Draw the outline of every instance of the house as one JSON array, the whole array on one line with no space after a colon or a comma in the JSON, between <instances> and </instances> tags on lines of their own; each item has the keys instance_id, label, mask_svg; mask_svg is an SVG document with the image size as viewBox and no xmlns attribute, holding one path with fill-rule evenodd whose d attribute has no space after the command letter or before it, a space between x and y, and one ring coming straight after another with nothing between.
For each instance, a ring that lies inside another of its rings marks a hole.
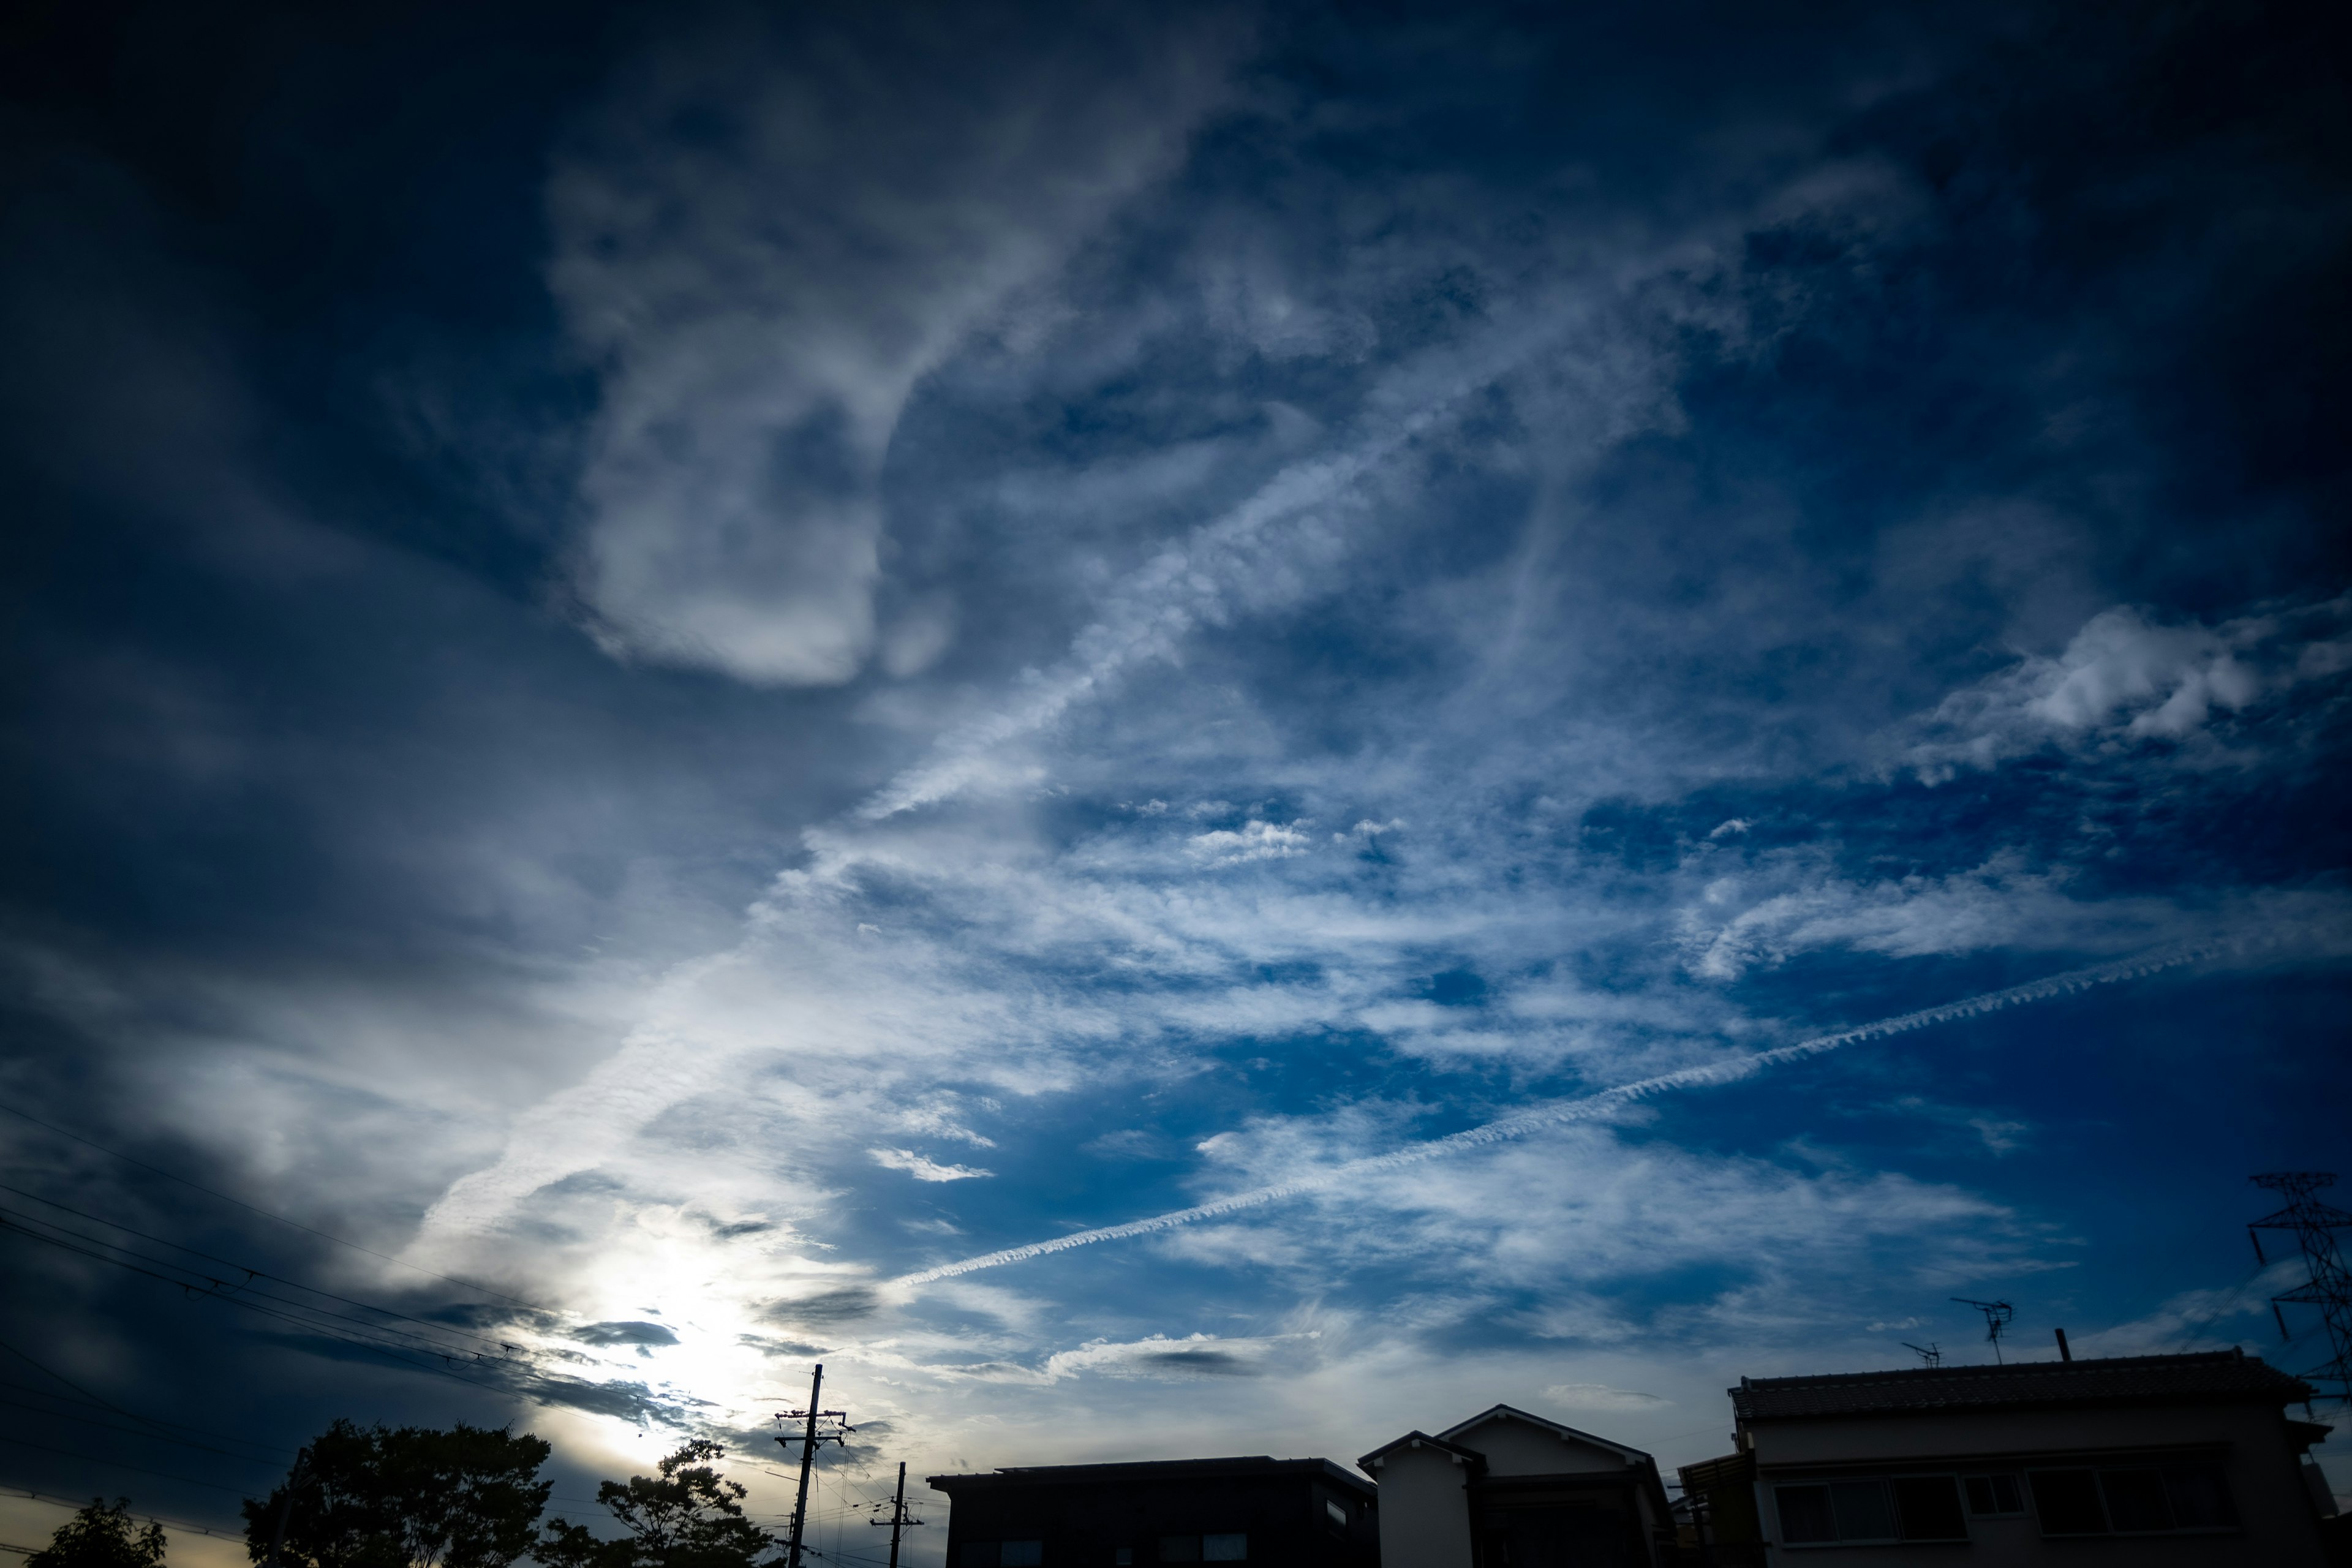
<instances>
[{"instance_id":1,"label":"house","mask_svg":"<svg viewBox=\"0 0 2352 1568\"><path fill-rule=\"evenodd\" d=\"M1840 1568L1954 1562L1956 1552L2004 1564L2258 1565L2288 1568L2322 1563L2321 1515L2334 1511L2302 1456L2329 1430L2284 1414L2313 1392L2301 1381L2237 1351L1743 1380L1731 1391L1738 1453L1682 1471L1685 1499L1709 1562L1790 1561L1823 1549Z\"/></svg>"},{"instance_id":2,"label":"house","mask_svg":"<svg viewBox=\"0 0 2352 1568\"><path fill-rule=\"evenodd\" d=\"M1162 1563L1255 1563L1290 1568L1379 1568L1378 1489L1328 1459L1256 1457L999 1468L992 1472L930 1476L929 1485L950 1498L947 1568L1150 1568Z\"/></svg>"},{"instance_id":3,"label":"house","mask_svg":"<svg viewBox=\"0 0 2352 1568\"><path fill-rule=\"evenodd\" d=\"M1673 1561L1673 1520L1655 1463L1647 1454L1503 1404L1434 1436L1412 1431L1364 1456L1358 1464L1380 1483L1380 1540L1381 1568L1650 1568Z\"/></svg>"}]
</instances>

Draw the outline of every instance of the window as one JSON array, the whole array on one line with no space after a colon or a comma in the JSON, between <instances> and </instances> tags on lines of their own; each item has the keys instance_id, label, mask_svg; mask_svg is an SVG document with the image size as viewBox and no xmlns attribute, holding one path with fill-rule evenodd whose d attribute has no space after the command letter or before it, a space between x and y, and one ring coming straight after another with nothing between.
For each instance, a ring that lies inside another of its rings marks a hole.
<instances>
[{"instance_id":1,"label":"window","mask_svg":"<svg viewBox=\"0 0 2352 1568\"><path fill-rule=\"evenodd\" d=\"M2218 1465L2189 1464L2163 1467L2146 1466L2038 1470L2029 1478L2043 1535L2147 1534L2234 1528L2238 1519Z\"/></svg>"},{"instance_id":2,"label":"window","mask_svg":"<svg viewBox=\"0 0 2352 1568\"><path fill-rule=\"evenodd\" d=\"M2118 1532L2142 1533L2170 1531L2174 1526L2160 1472L2151 1468L2105 1470L2101 1473L2100 1481L2112 1529Z\"/></svg>"},{"instance_id":3,"label":"window","mask_svg":"<svg viewBox=\"0 0 2352 1568\"><path fill-rule=\"evenodd\" d=\"M2093 1471L2086 1469L2035 1470L2029 1477L2035 1508L2043 1535L2098 1534L2106 1532L2106 1521Z\"/></svg>"},{"instance_id":4,"label":"window","mask_svg":"<svg viewBox=\"0 0 2352 1568\"><path fill-rule=\"evenodd\" d=\"M1129 1568L1135 1563L1134 1549L1129 1546L1120 1546L1114 1550L1114 1563L1117 1568Z\"/></svg>"},{"instance_id":5,"label":"window","mask_svg":"<svg viewBox=\"0 0 2352 1568\"><path fill-rule=\"evenodd\" d=\"M1859 1479L1776 1487L1783 1543L1793 1545L1871 1542L1966 1540L1967 1531L1958 1488L1949 1475Z\"/></svg>"},{"instance_id":6,"label":"window","mask_svg":"<svg viewBox=\"0 0 2352 1568\"><path fill-rule=\"evenodd\" d=\"M1968 1531L1955 1482L1948 1476L1897 1477L1891 1483L1903 1541L1966 1540Z\"/></svg>"},{"instance_id":7,"label":"window","mask_svg":"<svg viewBox=\"0 0 2352 1568\"><path fill-rule=\"evenodd\" d=\"M1791 1545L1837 1542L1840 1538L1831 1507L1829 1487L1822 1485L1781 1486L1776 1488L1783 1542Z\"/></svg>"},{"instance_id":8,"label":"window","mask_svg":"<svg viewBox=\"0 0 2352 1568\"><path fill-rule=\"evenodd\" d=\"M1348 1525L1349 1518L1347 1509L1339 1502L1326 1500L1325 1508L1328 1516L1334 1524L1343 1529Z\"/></svg>"},{"instance_id":9,"label":"window","mask_svg":"<svg viewBox=\"0 0 2352 1568\"><path fill-rule=\"evenodd\" d=\"M1244 1562L1248 1556L1246 1533L1234 1532L1205 1535L1202 1538L1202 1559L1206 1562Z\"/></svg>"},{"instance_id":10,"label":"window","mask_svg":"<svg viewBox=\"0 0 2352 1568\"><path fill-rule=\"evenodd\" d=\"M2022 1492L2016 1476L2010 1473L1968 1477L1965 1482L1969 1514L1979 1516L2016 1515L2024 1511Z\"/></svg>"},{"instance_id":11,"label":"window","mask_svg":"<svg viewBox=\"0 0 2352 1568\"><path fill-rule=\"evenodd\" d=\"M1013 1540L1000 1543L999 1568L1039 1568L1043 1559L1042 1540Z\"/></svg>"},{"instance_id":12,"label":"window","mask_svg":"<svg viewBox=\"0 0 2352 1568\"><path fill-rule=\"evenodd\" d=\"M2183 1531L2234 1528L2238 1522L2221 1470L2216 1465L2185 1465L2166 1468L2165 1476L2168 1500L2172 1510L2176 1528Z\"/></svg>"},{"instance_id":13,"label":"window","mask_svg":"<svg viewBox=\"0 0 2352 1568\"><path fill-rule=\"evenodd\" d=\"M1158 1562L1161 1563L1184 1563L1199 1562L1201 1558L1201 1538L1197 1536L1162 1536L1158 1539Z\"/></svg>"}]
</instances>

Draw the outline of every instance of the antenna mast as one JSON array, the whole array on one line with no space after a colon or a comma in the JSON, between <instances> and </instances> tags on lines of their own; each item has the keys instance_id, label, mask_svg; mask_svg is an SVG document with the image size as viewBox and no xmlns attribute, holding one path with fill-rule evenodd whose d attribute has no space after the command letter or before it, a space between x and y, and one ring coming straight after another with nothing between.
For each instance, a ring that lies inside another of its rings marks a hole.
<instances>
[{"instance_id":1,"label":"antenna mast","mask_svg":"<svg viewBox=\"0 0 2352 1568\"><path fill-rule=\"evenodd\" d=\"M795 1421L805 1423L802 1433L782 1432L776 1439L784 1447L797 1442L803 1446L796 1499L790 1531L786 1568L801 1568L810 1483L814 1453L820 1445L829 1441L845 1445L845 1436L855 1430L846 1424L845 1411L820 1409L823 1367L820 1363L815 1366L808 1408L777 1414L778 1424Z\"/></svg>"},{"instance_id":2,"label":"antenna mast","mask_svg":"<svg viewBox=\"0 0 2352 1568\"><path fill-rule=\"evenodd\" d=\"M2273 1297L2273 1311L2284 1340L2291 1340L2284 1316L2283 1303L2308 1304L2319 1307L2332 1355L2329 1361L2301 1374L2314 1383L2334 1384L2336 1400L2352 1405L2352 1272L2348 1272L2333 1232L2352 1226L2352 1215L2320 1202L2315 1193L2336 1183L2334 1172L2279 1172L2252 1175L2253 1184L2286 1196L2286 1206L2248 1226L2259 1262L2266 1263L2258 1234L2263 1228L2295 1232L2309 1276L2305 1285Z\"/></svg>"},{"instance_id":3,"label":"antenna mast","mask_svg":"<svg viewBox=\"0 0 2352 1568\"><path fill-rule=\"evenodd\" d=\"M1903 1341L1905 1348L1912 1350L1920 1356L1924 1366L1927 1368L1936 1368L1940 1366L1942 1359L1939 1345L1932 1340L1928 1346L1924 1347Z\"/></svg>"},{"instance_id":4,"label":"antenna mast","mask_svg":"<svg viewBox=\"0 0 2352 1568\"><path fill-rule=\"evenodd\" d=\"M2003 1363L2000 1348L2002 1332L2013 1317L2013 1307L2005 1300L1983 1301L1971 1299L1951 1298L1952 1301L1971 1306L1982 1313L1986 1320L1988 1331L1987 1338L1993 1347L1997 1364Z\"/></svg>"}]
</instances>

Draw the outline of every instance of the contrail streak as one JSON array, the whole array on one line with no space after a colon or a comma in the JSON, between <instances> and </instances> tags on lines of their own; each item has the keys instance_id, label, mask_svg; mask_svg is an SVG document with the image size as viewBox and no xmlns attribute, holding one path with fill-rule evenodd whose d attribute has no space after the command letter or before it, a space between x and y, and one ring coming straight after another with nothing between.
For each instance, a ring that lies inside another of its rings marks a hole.
<instances>
[{"instance_id":1,"label":"contrail streak","mask_svg":"<svg viewBox=\"0 0 2352 1568\"><path fill-rule=\"evenodd\" d=\"M1181 1210L992 1252L908 1274L887 1282L885 1289L911 1289L940 1279L1028 1260L1091 1244L1133 1237L1264 1205L1373 1174L1438 1159L1465 1150L1517 1139L1546 1129L1596 1119L1616 1109L1662 1093L1732 1083L1787 1063L1863 1043L2134 979L2193 963L2233 944L2214 942L2164 949L2127 960L2073 971L1727 1061L1684 1068L1579 1097L1545 1102L1474 1128L1383 1154L1352 1161L1283 1184L1247 1191Z\"/></svg>"}]
</instances>

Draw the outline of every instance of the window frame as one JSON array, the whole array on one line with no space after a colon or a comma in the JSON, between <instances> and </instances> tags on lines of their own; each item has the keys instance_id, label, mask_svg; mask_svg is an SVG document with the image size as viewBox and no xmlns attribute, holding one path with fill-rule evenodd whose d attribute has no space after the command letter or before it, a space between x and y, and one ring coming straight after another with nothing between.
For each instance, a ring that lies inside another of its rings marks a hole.
<instances>
[{"instance_id":1,"label":"window frame","mask_svg":"<svg viewBox=\"0 0 2352 1568\"><path fill-rule=\"evenodd\" d=\"M2032 1516L2029 1489L2022 1473L2015 1470L1965 1472L1960 1477L1964 1504L1970 1518L2006 1519ZM1990 1487L2007 1480L2015 1493L2015 1508L2009 1509L1994 1508L1983 1510L1977 1510L1968 1491L1969 1483L1982 1481Z\"/></svg>"},{"instance_id":2,"label":"window frame","mask_svg":"<svg viewBox=\"0 0 2352 1568\"><path fill-rule=\"evenodd\" d=\"M1969 1529L1971 1518L1960 1474L1953 1470L1906 1470L1853 1476L1837 1476L1771 1481L1777 1544L1790 1551L1873 1545L1920 1545L1965 1543L1974 1539ZM1962 1531L1959 1535L1915 1536L1904 1534L1904 1520L1895 1483L1909 1480L1938 1480L1950 1487ZM1858 1485L1876 1487L1892 1535L1845 1535L1834 1489ZM1836 1533L1826 1539L1791 1539L1781 1494L1792 1489L1817 1489L1822 1492L1830 1527Z\"/></svg>"},{"instance_id":3,"label":"window frame","mask_svg":"<svg viewBox=\"0 0 2352 1568\"><path fill-rule=\"evenodd\" d=\"M2148 1458L2031 1467L2024 1472L2030 1497L2035 1475L2084 1475L2089 1477L2091 1494L2098 1503L2103 1529L2095 1531L2052 1531L2043 1522L2038 1496L2032 1498L2035 1524L2045 1540L2120 1539L2148 1540L2176 1537L2214 1537L2243 1534L2242 1517L2237 1509L2225 1466L2216 1459L2176 1459ZM2107 1479L2108 1475L2145 1473L2153 1476L2170 1523L2157 1529L2118 1529ZM2181 1524L2175 1479L2193 1470L2212 1479L2221 1512L2228 1516L2228 1523Z\"/></svg>"}]
</instances>

